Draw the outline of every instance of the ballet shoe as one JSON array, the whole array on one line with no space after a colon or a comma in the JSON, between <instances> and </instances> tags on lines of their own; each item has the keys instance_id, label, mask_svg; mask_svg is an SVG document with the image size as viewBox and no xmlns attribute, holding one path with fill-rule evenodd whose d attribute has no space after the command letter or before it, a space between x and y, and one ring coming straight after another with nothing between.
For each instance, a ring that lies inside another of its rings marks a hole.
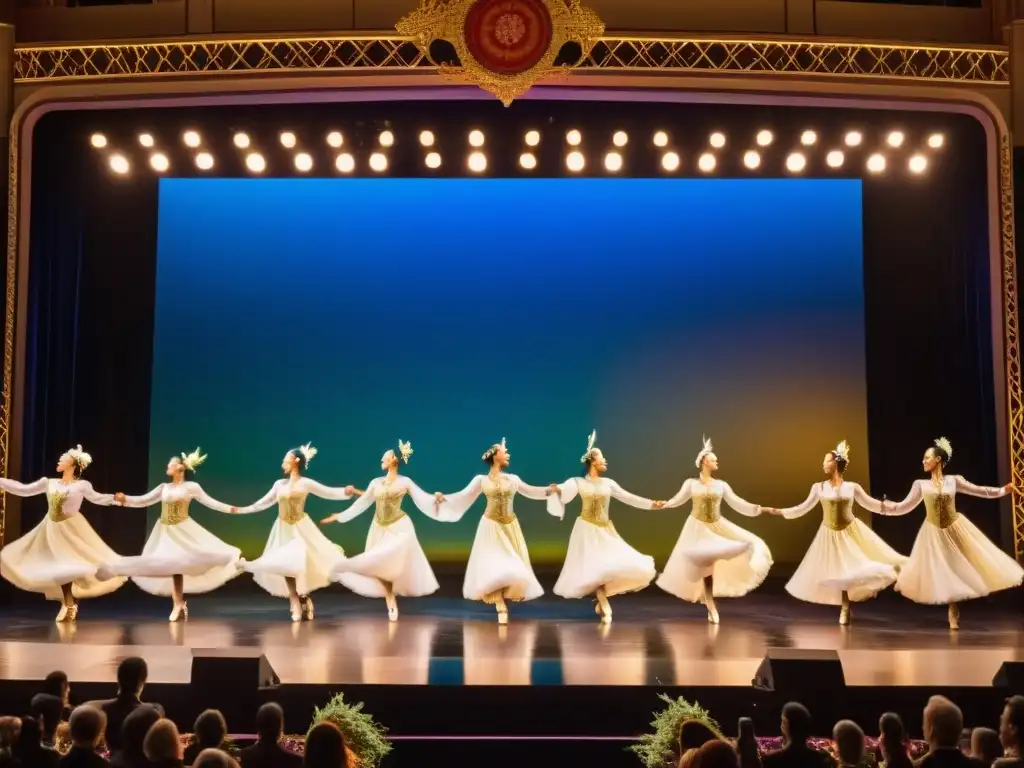
<instances>
[{"instance_id":1,"label":"ballet shoe","mask_svg":"<svg viewBox=\"0 0 1024 768\"><path fill-rule=\"evenodd\" d=\"M179 605L175 605L169 617L170 622L188 621L188 610L187 603L183 603Z\"/></svg>"},{"instance_id":2,"label":"ballet shoe","mask_svg":"<svg viewBox=\"0 0 1024 768\"><path fill-rule=\"evenodd\" d=\"M949 626L951 630L959 630L959 625L960 613L957 605L950 605L948 611L948 616Z\"/></svg>"},{"instance_id":3,"label":"ballet shoe","mask_svg":"<svg viewBox=\"0 0 1024 768\"><path fill-rule=\"evenodd\" d=\"M290 600L290 613L292 622L298 622L302 621L303 612L301 602L297 599Z\"/></svg>"},{"instance_id":4,"label":"ballet shoe","mask_svg":"<svg viewBox=\"0 0 1024 768\"><path fill-rule=\"evenodd\" d=\"M509 616L507 610L501 610L497 612L498 624L501 625L507 625L509 621Z\"/></svg>"},{"instance_id":5,"label":"ballet shoe","mask_svg":"<svg viewBox=\"0 0 1024 768\"><path fill-rule=\"evenodd\" d=\"M67 618L67 622L71 623L75 623L78 617L79 607L76 600L68 609Z\"/></svg>"},{"instance_id":6,"label":"ballet shoe","mask_svg":"<svg viewBox=\"0 0 1024 768\"><path fill-rule=\"evenodd\" d=\"M594 606L595 612L599 617L604 615L599 601L595 600Z\"/></svg>"},{"instance_id":7,"label":"ballet shoe","mask_svg":"<svg viewBox=\"0 0 1024 768\"><path fill-rule=\"evenodd\" d=\"M841 609L839 620L839 624L842 626L848 626L851 621L851 610L848 605L844 605Z\"/></svg>"},{"instance_id":8,"label":"ballet shoe","mask_svg":"<svg viewBox=\"0 0 1024 768\"><path fill-rule=\"evenodd\" d=\"M720 618L716 608L712 603L711 605L707 606L707 616L709 623L716 625L720 624Z\"/></svg>"},{"instance_id":9,"label":"ballet shoe","mask_svg":"<svg viewBox=\"0 0 1024 768\"><path fill-rule=\"evenodd\" d=\"M397 622L398 618L398 611L397 606L388 606L388 616L389 622Z\"/></svg>"},{"instance_id":10,"label":"ballet shoe","mask_svg":"<svg viewBox=\"0 0 1024 768\"><path fill-rule=\"evenodd\" d=\"M67 617L69 610L69 606L62 603L59 611L55 619L56 623L61 623L67 621Z\"/></svg>"},{"instance_id":11,"label":"ballet shoe","mask_svg":"<svg viewBox=\"0 0 1024 768\"><path fill-rule=\"evenodd\" d=\"M315 615L314 604L310 596L300 596L300 603L302 607L305 620L313 620Z\"/></svg>"}]
</instances>

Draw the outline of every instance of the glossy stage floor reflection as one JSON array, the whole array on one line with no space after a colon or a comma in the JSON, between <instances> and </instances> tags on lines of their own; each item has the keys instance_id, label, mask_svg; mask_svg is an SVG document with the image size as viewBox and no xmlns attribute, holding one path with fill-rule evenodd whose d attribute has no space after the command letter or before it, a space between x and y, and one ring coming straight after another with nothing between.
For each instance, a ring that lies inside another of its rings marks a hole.
<instances>
[{"instance_id":1,"label":"glossy stage floor reflection","mask_svg":"<svg viewBox=\"0 0 1024 768\"><path fill-rule=\"evenodd\" d=\"M615 623L606 629L598 625L589 603L545 598L530 604L513 606L511 625L499 628L490 609L450 597L401 601L402 615L397 624L387 622L382 602L335 594L317 595L317 620L299 624L289 622L285 602L256 594L199 596L190 600L192 619L186 624L168 624L165 603L142 596L86 602L77 627L53 624L53 603L23 601L5 610L0 627L0 675L5 679L39 679L58 666L78 682L113 682L116 663L129 654L148 658L151 683L183 683L189 680L192 648L261 648L284 684L592 685L655 686L748 686L768 648L833 649L840 653L849 686L987 686L1004 660L1024 660L1024 623L1012 602L968 604L963 610L963 630L952 634L945 625L945 608L918 606L890 596L856 608L853 627L838 627L834 609L802 604L782 596L760 595L721 603L722 625L708 625L701 608L658 596L636 595L615 600Z\"/></svg>"}]
</instances>

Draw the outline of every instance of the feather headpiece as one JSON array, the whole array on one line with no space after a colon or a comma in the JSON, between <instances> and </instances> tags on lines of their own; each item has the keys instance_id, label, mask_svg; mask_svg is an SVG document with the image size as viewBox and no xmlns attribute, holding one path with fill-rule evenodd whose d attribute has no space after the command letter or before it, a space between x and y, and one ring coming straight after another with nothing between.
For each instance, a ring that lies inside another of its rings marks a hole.
<instances>
[{"instance_id":1,"label":"feather headpiece","mask_svg":"<svg viewBox=\"0 0 1024 768\"><path fill-rule=\"evenodd\" d=\"M86 469L93 461L91 455L84 451L80 443L76 447L67 451L67 455L72 458L76 465L82 470Z\"/></svg>"},{"instance_id":2,"label":"feather headpiece","mask_svg":"<svg viewBox=\"0 0 1024 768\"><path fill-rule=\"evenodd\" d=\"M944 437L940 437L934 440L934 445L944 451L947 457L947 460L952 458L953 454L953 449L949 440Z\"/></svg>"},{"instance_id":3,"label":"feather headpiece","mask_svg":"<svg viewBox=\"0 0 1024 768\"><path fill-rule=\"evenodd\" d=\"M181 459L182 463L187 470L194 473L198 467L209 457L206 454L202 454L200 449L198 446L194 451L188 454L181 453Z\"/></svg>"},{"instance_id":4,"label":"feather headpiece","mask_svg":"<svg viewBox=\"0 0 1024 768\"><path fill-rule=\"evenodd\" d=\"M305 462L307 466L312 459L317 455L319 449L313 447L311 443L307 443L299 448L298 450Z\"/></svg>"},{"instance_id":5,"label":"feather headpiece","mask_svg":"<svg viewBox=\"0 0 1024 768\"><path fill-rule=\"evenodd\" d=\"M712 441L708 437L703 437L703 447L696 457L695 464L698 470L702 469L702 464L705 457L713 451Z\"/></svg>"},{"instance_id":6,"label":"feather headpiece","mask_svg":"<svg viewBox=\"0 0 1024 768\"><path fill-rule=\"evenodd\" d=\"M504 449L506 448L506 439L503 437L501 442L497 444L492 445L482 456L482 460L486 461L493 457L499 448Z\"/></svg>"},{"instance_id":7,"label":"feather headpiece","mask_svg":"<svg viewBox=\"0 0 1024 768\"><path fill-rule=\"evenodd\" d=\"M596 430L593 430L588 439L587 450L581 458L581 463L586 463L590 460L595 448L596 436Z\"/></svg>"},{"instance_id":8,"label":"feather headpiece","mask_svg":"<svg viewBox=\"0 0 1024 768\"><path fill-rule=\"evenodd\" d=\"M404 463L408 463L409 459L414 452L411 447L411 443L407 441L403 442L400 438L398 442L399 451L401 458Z\"/></svg>"},{"instance_id":9,"label":"feather headpiece","mask_svg":"<svg viewBox=\"0 0 1024 768\"><path fill-rule=\"evenodd\" d=\"M833 456L845 462L849 463L849 456L850 448L847 441L843 440L832 451Z\"/></svg>"}]
</instances>

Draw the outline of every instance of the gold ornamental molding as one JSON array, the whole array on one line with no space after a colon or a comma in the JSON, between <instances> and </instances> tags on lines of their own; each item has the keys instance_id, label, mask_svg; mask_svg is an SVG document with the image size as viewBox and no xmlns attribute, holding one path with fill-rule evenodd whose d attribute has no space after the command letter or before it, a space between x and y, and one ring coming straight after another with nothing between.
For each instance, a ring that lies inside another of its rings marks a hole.
<instances>
[{"instance_id":1,"label":"gold ornamental molding","mask_svg":"<svg viewBox=\"0 0 1024 768\"><path fill-rule=\"evenodd\" d=\"M964 83L1009 83L1009 49L875 44L817 39L764 39L626 36L606 34L597 38L573 70L580 72L613 72L716 73L830 76L834 77L904 79ZM221 39L85 45L20 46L15 48L14 71L16 83L49 83L69 80L301 72L343 73L443 71L412 35L381 34L253 39Z\"/></svg>"}]
</instances>

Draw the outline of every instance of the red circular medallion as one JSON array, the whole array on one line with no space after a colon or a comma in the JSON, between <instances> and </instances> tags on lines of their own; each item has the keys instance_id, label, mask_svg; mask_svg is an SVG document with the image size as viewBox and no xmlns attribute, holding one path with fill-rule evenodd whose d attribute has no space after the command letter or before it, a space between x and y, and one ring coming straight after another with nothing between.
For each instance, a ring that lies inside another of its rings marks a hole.
<instances>
[{"instance_id":1,"label":"red circular medallion","mask_svg":"<svg viewBox=\"0 0 1024 768\"><path fill-rule=\"evenodd\" d=\"M464 28L464 38L469 51L479 64L491 72L502 74L515 74L526 71L536 65L548 51L552 40L552 24L549 12L544 0L479 0L472 7L467 15Z\"/></svg>"}]
</instances>

